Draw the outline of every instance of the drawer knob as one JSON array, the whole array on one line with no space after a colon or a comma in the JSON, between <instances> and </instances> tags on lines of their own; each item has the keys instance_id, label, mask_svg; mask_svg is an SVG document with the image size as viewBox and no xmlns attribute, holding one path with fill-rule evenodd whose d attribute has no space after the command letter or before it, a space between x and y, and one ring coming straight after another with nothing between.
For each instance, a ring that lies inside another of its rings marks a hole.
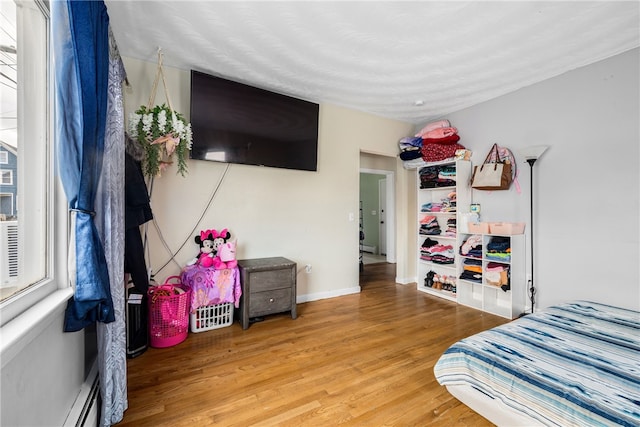
<instances>
[{"instance_id":1,"label":"drawer knob","mask_svg":"<svg viewBox=\"0 0 640 427\"><path fill-rule=\"evenodd\" d=\"M274 298L270 298L269 301L270 302L274 302Z\"/></svg>"}]
</instances>

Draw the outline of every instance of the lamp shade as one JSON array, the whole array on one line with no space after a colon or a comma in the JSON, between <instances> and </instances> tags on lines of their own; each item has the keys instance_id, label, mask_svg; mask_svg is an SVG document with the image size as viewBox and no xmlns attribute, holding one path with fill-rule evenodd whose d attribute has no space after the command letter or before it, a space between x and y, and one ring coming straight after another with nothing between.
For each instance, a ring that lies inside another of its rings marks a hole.
<instances>
[{"instance_id":1,"label":"lamp shade","mask_svg":"<svg viewBox=\"0 0 640 427\"><path fill-rule=\"evenodd\" d=\"M534 160L534 161L538 159L549 147L549 145L536 145L534 146L530 146L519 149L519 154L523 157L525 161Z\"/></svg>"}]
</instances>

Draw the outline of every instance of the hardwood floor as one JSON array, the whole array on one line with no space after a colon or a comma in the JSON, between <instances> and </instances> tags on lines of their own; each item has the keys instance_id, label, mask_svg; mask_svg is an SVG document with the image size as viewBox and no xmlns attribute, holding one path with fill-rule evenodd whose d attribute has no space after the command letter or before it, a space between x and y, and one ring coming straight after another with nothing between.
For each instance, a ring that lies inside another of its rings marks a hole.
<instances>
[{"instance_id":1,"label":"hardwood floor","mask_svg":"<svg viewBox=\"0 0 640 427\"><path fill-rule=\"evenodd\" d=\"M236 322L231 326L190 335L182 344L166 349L150 349L137 358L128 361L128 391L129 407L120 426L336 426L488 426L492 425L452 397L434 378L433 365L446 348L461 338L506 322L507 320L417 292L415 285L394 284L395 265L383 263L367 265L361 275L362 293L306 303L298 305L298 319L292 320L288 314L273 315L245 330Z\"/></svg>"}]
</instances>

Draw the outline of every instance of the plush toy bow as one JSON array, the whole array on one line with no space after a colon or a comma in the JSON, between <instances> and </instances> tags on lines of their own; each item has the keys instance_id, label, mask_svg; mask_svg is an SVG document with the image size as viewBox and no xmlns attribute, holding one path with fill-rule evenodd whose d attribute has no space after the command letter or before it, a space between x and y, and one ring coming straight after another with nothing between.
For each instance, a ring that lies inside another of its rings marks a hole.
<instances>
[{"instance_id":1,"label":"plush toy bow","mask_svg":"<svg viewBox=\"0 0 640 427\"><path fill-rule=\"evenodd\" d=\"M228 232L229 231L225 228L219 232L214 229L215 230L210 230L214 239L220 237L225 238Z\"/></svg>"},{"instance_id":2,"label":"plush toy bow","mask_svg":"<svg viewBox=\"0 0 640 427\"><path fill-rule=\"evenodd\" d=\"M210 235L213 237L210 239L217 237L217 232L215 229L212 229L208 230L202 230L200 233L200 239L203 241L209 239L208 235L209 236Z\"/></svg>"}]
</instances>

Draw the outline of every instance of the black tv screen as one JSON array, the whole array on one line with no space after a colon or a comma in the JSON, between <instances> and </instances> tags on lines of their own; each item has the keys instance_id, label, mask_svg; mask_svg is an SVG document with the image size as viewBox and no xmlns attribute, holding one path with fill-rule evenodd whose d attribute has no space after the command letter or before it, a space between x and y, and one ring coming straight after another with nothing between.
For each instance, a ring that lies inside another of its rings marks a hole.
<instances>
[{"instance_id":1,"label":"black tv screen","mask_svg":"<svg viewBox=\"0 0 640 427\"><path fill-rule=\"evenodd\" d=\"M192 70L191 75L191 93L190 118L192 127L193 141L190 158L194 159L311 171L317 171L318 125L318 104L284 95Z\"/></svg>"}]
</instances>

